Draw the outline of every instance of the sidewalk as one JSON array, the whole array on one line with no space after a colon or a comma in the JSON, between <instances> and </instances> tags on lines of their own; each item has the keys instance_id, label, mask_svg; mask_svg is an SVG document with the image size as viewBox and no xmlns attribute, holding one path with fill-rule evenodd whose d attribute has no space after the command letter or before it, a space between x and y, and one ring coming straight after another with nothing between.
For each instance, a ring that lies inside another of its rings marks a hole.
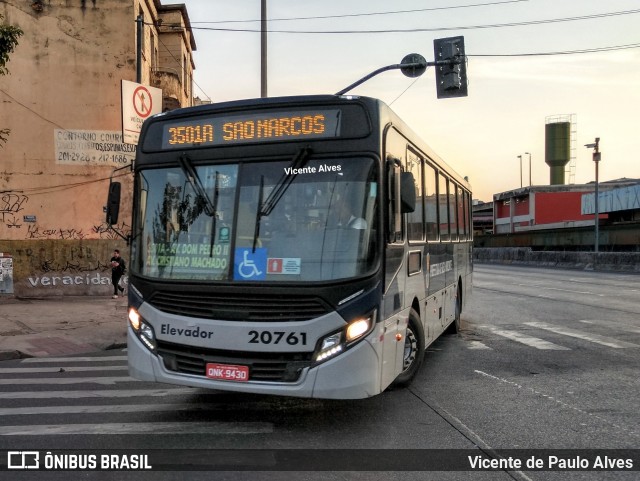
<instances>
[{"instance_id":1,"label":"sidewalk","mask_svg":"<svg viewBox=\"0 0 640 481\"><path fill-rule=\"evenodd\" d=\"M34 357L63 356L87 353L126 346L127 299L123 296L113 300L110 296L86 296L28 299L4 298L0 296L0 360Z\"/></svg>"}]
</instances>

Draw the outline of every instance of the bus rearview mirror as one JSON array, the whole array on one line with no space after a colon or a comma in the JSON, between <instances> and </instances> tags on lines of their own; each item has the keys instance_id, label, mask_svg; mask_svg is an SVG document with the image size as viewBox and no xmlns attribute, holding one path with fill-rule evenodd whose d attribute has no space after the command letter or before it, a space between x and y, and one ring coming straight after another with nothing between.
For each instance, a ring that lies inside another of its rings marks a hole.
<instances>
[{"instance_id":1,"label":"bus rearview mirror","mask_svg":"<svg viewBox=\"0 0 640 481\"><path fill-rule=\"evenodd\" d=\"M413 174L410 172L402 172L401 175L400 197L401 203L401 213L407 213L414 212L416 204L416 193L415 180Z\"/></svg>"},{"instance_id":2,"label":"bus rearview mirror","mask_svg":"<svg viewBox=\"0 0 640 481\"><path fill-rule=\"evenodd\" d=\"M109 186L109 190L106 209L106 221L108 225L112 225L117 224L119 215L120 200L121 194L121 182L111 182Z\"/></svg>"}]
</instances>

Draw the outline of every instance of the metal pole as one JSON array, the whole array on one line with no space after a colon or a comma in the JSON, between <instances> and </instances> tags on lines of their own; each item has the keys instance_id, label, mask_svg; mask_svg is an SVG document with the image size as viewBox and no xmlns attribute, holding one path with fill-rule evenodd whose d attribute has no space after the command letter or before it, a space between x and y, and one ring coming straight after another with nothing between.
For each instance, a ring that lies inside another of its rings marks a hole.
<instances>
[{"instance_id":1,"label":"metal pole","mask_svg":"<svg viewBox=\"0 0 640 481\"><path fill-rule=\"evenodd\" d=\"M142 53L143 31L143 16L139 14L136 20L137 26L137 41L136 64L136 82L141 84L142 80Z\"/></svg>"},{"instance_id":2,"label":"metal pole","mask_svg":"<svg viewBox=\"0 0 640 481\"><path fill-rule=\"evenodd\" d=\"M379 68L336 93L333 95L339 96L343 95L354 88L362 84L373 77L383 72L396 69L417 69L440 65L446 63L450 64L452 62L442 61L436 62L418 62L395 64Z\"/></svg>"},{"instance_id":3,"label":"metal pole","mask_svg":"<svg viewBox=\"0 0 640 481\"><path fill-rule=\"evenodd\" d=\"M267 95L267 20L266 16L267 16L266 10L267 10L266 0L261 0L261 97L266 99Z\"/></svg>"},{"instance_id":4,"label":"metal pole","mask_svg":"<svg viewBox=\"0 0 640 481\"><path fill-rule=\"evenodd\" d=\"M593 155L593 160L595 164L595 204L594 202L595 210L595 217L594 221L595 227L595 253L597 254L599 251L599 164L601 157L599 150L599 142L600 138L595 138L595 145Z\"/></svg>"},{"instance_id":5,"label":"metal pole","mask_svg":"<svg viewBox=\"0 0 640 481\"><path fill-rule=\"evenodd\" d=\"M520 161L520 186L522 189L523 185L522 166L522 155L518 155L518 157Z\"/></svg>"},{"instance_id":6,"label":"metal pole","mask_svg":"<svg viewBox=\"0 0 640 481\"><path fill-rule=\"evenodd\" d=\"M598 253L599 251L599 198L598 200L599 194L599 185L598 178L599 162L595 160L595 221L594 219L595 225L595 252Z\"/></svg>"},{"instance_id":7,"label":"metal pole","mask_svg":"<svg viewBox=\"0 0 640 481\"><path fill-rule=\"evenodd\" d=\"M527 152L524 153L529 155L529 186L532 186L532 172L531 157L531 153Z\"/></svg>"},{"instance_id":8,"label":"metal pole","mask_svg":"<svg viewBox=\"0 0 640 481\"><path fill-rule=\"evenodd\" d=\"M585 144L585 147L594 149L593 152L592 157L595 164L595 180L594 203L594 233L595 237L594 242L594 268L596 267L599 249L599 163L601 159L601 155L599 149L599 142L600 138L595 138L595 143Z\"/></svg>"}]
</instances>

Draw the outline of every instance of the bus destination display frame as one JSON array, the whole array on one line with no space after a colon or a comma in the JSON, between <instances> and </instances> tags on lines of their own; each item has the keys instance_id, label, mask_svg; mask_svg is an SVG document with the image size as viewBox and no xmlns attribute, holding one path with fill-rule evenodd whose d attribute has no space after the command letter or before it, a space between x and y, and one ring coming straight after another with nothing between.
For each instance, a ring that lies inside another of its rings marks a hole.
<instances>
[{"instance_id":1,"label":"bus destination display frame","mask_svg":"<svg viewBox=\"0 0 640 481\"><path fill-rule=\"evenodd\" d=\"M248 112L244 114L220 114L206 115L196 119L179 119L162 122L161 149L168 150L228 145L243 143L253 143L330 138L340 138L342 123L342 109L306 109L302 110L272 111L268 112Z\"/></svg>"}]
</instances>

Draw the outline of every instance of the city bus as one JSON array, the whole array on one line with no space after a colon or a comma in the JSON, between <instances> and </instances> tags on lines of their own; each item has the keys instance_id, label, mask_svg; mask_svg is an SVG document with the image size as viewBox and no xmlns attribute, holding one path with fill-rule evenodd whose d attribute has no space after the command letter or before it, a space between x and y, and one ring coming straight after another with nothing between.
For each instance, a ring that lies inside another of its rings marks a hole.
<instances>
[{"instance_id":1,"label":"city bus","mask_svg":"<svg viewBox=\"0 0 640 481\"><path fill-rule=\"evenodd\" d=\"M236 392L327 399L357 399L377 395L389 387L407 387L417 374L427 347L446 331L456 332L472 286L471 188L466 179L456 174L381 100L356 96L318 95L233 101L174 110L150 117L142 126L133 170L134 182L128 301L128 363L130 376L140 380ZM120 199L110 195L106 217L113 225Z\"/></svg>"}]
</instances>

